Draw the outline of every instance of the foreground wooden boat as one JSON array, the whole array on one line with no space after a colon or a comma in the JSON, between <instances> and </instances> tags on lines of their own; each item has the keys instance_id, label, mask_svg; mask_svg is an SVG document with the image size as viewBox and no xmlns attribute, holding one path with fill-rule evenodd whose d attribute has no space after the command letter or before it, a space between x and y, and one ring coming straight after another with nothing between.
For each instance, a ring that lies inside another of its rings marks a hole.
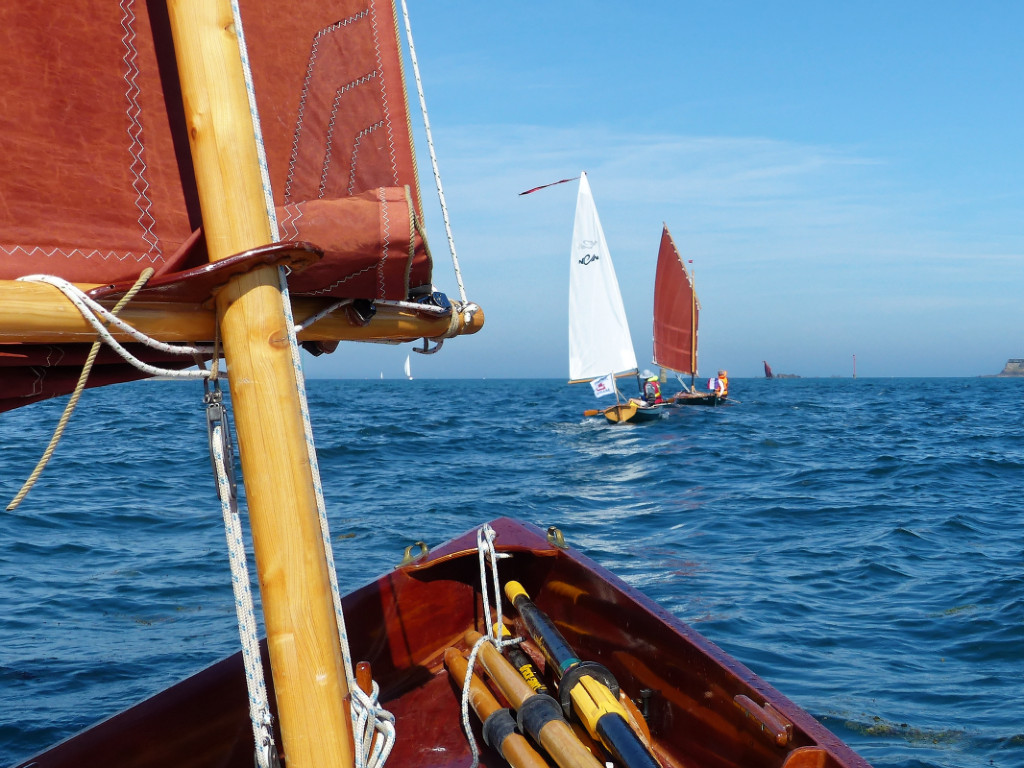
<instances>
[{"instance_id":1,"label":"foreground wooden boat","mask_svg":"<svg viewBox=\"0 0 1024 768\"><path fill-rule=\"evenodd\" d=\"M504 518L492 522L496 550L512 556L499 561L499 578L519 581L582 659L604 664L645 717L655 756L667 768L866 768L867 763L799 707L710 642L563 541L559 533ZM398 739L388 765L439 768L470 765L471 755L460 724L460 691L444 668L444 652L451 646L466 652L466 630L486 631L476 536L470 531L348 595L344 600L354 658L369 661L385 707L395 715ZM241 658L234 655L157 696L24 763L17 768L158 768L184 765L251 768L253 751ZM483 746L477 722L474 733L482 747L481 763L486 766L508 765L496 752ZM507 626L512 627L518 616L507 601L503 603Z\"/></svg>"}]
</instances>

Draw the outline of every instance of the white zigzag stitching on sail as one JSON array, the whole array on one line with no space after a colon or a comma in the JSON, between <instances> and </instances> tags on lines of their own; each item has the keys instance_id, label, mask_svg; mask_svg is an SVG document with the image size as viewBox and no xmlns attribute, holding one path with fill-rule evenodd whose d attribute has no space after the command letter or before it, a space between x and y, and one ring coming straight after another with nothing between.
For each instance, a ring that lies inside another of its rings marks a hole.
<instances>
[{"instance_id":1,"label":"white zigzag stitching on sail","mask_svg":"<svg viewBox=\"0 0 1024 768\"><path fill-rule=\"evenodd\" d=\"M105 261L112 261L143 263L147 261L154 263L162 261L162 255L152 253L138 254L131 252L124 252L120 253L113 251L102 252L96 249L85 251L81 249L73 249L69 251L59 248L44 249L38 246L29 247L0 245L0 252L13 256L19 254L31 257L41 256L45 258L62 257L69 259L77 257L88 259L95 257Z\"/></svg>"},{"instance_id":2,"label":"white zigzag stitching on sail","mask_svg":"<svg viewBox=\"0 0 1024 768\"><path fill-rule=\"evenodd\" d=\"M325 194L329 169L332 157L334 129L341 99L348 91L371 82L380 74L375 70L337 89L333 101L327 133L325 154L321 169L320 185L318 191L318 199L322 199ZM366 128L357 135L354 144L349 176L348 195L354 194L355 167L357 160L359 142L362 137L379 127L382 123L377 123Z\"/></svg>"},{"instance_id":3,"label":"white zigzag stitching on sail","mask_svg":"<svg viewBox=\"0 0 1024 768\"><path fill-rule=\"evenodd\" d=\"M319 51L319 45L320 39L365 17L370 13L367 9L337 22L323 29L314 36L302 89L294 134L291 154L289 159L288 172L285 187L284 200L289 201L295 174L295 167L297 158L299 138L303 128L303 118L308 98L310 84Z\"/></svg>"},{"instance_id":4,"label":"white zigzag stitching on sail","mask_svg":"<svg viewBox=\"0 0 1024 768\"><path fill-rule=\"evenodd\" d=\"M381 254L381 258L378 264L378 278L379 294L382 298L385 294L384 267L388 258L391 236L391 227L388 203L385 190L382 186L378 193L382 208L381 215L381 220L383 227L384 240Z\"/></svg>"},{"instance_id":5,"label":"white zigzag stitching on sail","mask_svg":"<svg viewBox=\"0 0 1024 768\"><path fill-rule=\"evenodd\" d=\"M138 222L143 231L142 238L157 255L161 253L159 241L154 232L155 220L152 214L152 202L148 195L150 185L145 177L147 167L143 157L145 149L142 139L143 130L141 120L142 110L138 100L140 89L138 84L139 70L137 62L138 52L134 44L135 34L134 25L136 18L133 8L134 4L133 0L122 0L121 7L123 14L121 25L125 32L122 39L125 49L123 60L125 67L124 80L127 86L125 97L128 103L126 114L129 120L128 134L130 141L128 150L133 160L130 167L135 179L132 185L137 193L136 206L139 211Z\"/></svg>"},{"instance_id":6,"label":"white zigzag stitching on sail","mask_svg":"<svg viewBox=\"0 0 1024 768\"><path fill-rule=\"evenodd\" d=\"M384 115L383 120L387 128L388 150L392 171L392 181L396 186L399 180L395 147L386 83L386 79L381 77L381 104ZM373 36L375 53L377 61L377 71L381 72L385 71L380 44L380 39L376 14L372 19ZM397 32L397 19L396 21L396 34Z\"/></svg>"},{"instance_id":7,"label":"white zigzag stitching on sail","mask_svg":"<svg viewBox=\"0 0 1024 768\"><path fill-rule=\"evenodd\" d=\"M299 239L298 221L302 218L303 211L297 204L289 203L283 206L284 219L280 224L280 237L282 240Z\"/></svg>"},{"instance_id":8,"label":"white zigzag stitching on sail","mask_svg":"<svg viewBox=\"0 0 1024 768\"><path fill-rule=\"evenodd\" d=\"M355 182L356 168L361 141L363 137L368 136L373 133L383 125L383 122L378 122L365 128L356 135L352 149L352 154L349 173L349 183L347 191L349 195L355 195ZM325 167L324 176L324 182L321 187L322 192L325 185L326 171Z\"/></svg>"}]
</instances>

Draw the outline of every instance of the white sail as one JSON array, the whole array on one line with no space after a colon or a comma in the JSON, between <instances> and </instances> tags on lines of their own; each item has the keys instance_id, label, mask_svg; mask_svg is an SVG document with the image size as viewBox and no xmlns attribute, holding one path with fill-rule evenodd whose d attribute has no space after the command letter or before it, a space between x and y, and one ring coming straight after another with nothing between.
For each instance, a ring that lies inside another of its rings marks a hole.
<instances>
[{"instance_id":1,"label":"white sail","mask_svg":"<svg viewBox=\"0 0 1024 768\"><path fill-rule=\"evenodd\" d=\"M637 364L619 287L608 248L585 172L581 175L574 224L570 263L569 300L569 376L571 382L587 381L611 373L618 374L636 372Z\"/></svg>"},{"instance_id":2,"label":"white sail","mask_svg":"<svg viewBox=\"0 0 1024 768\"><path fill-rule=\"evenodd\" d=\"M404 372L407 379L412 380L411 371L411 366L410 355L407 355L404 365Z\"/></svg>"}]
</instances>

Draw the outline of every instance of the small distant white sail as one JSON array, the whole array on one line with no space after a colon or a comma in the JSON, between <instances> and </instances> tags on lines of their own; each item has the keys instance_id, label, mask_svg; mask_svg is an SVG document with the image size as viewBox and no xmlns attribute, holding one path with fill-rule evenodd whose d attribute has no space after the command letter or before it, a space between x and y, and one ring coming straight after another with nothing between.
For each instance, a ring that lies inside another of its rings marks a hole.
<instances>
[{"instance_id":1,"label":"small distant white sail","mask_svg":"<svg viewBox=\"0 0 1024 768\"><path fill-rule=\"evenodd\" d=\"M411 356L408 354L404 364L404 372L407 379L412 380L411 369Z\"/></svg>"},{"instance_id":2,"label":"small distant white sail","mask_svg":"<svg viewBox=\"0 0 1024 768\"><path fill-rule=\"evenodd\" d=\"M571 382L587 381L609 374L633 373L637 371L637 363L615 271L585 172L580 179L571 250L569 292L569 376Z\"/></svg>"}]
</instances>

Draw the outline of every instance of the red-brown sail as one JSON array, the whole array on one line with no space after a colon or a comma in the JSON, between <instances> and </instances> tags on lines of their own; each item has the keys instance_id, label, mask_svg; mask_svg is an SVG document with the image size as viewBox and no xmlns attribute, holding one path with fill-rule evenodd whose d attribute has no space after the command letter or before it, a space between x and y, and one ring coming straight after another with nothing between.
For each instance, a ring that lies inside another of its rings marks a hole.
<instances>
[{"instance_id":1,"label":"red-brown sail","mask_svg":"<svg viewBox=\"0 0 1024 768\"><path fill-rule=\"evenodd\" d=\"M0 128L5 147L0 162L0 280L42 273L93 286L134 280L146 266L164 276L208 263L166 10L160 3L71 0L60 4L4 4L0 9L0 71L5 85ZM287 4L242 0L241 8L281 239L309 241L325 252L322 261L290 278L292 294L365 299L406 299L413 290L430 287L431 261L420 231L421 209L394 6L391 0L299 0ZM58 360L82 359L81 344L39 354L20 345L0 345L0 352L45 362L21 369L8 367L0 385L0 407L66 392ZM137 376L126 369L112 379Z\"/></svg>"},{"instance_id":2,"label":"red-brown sail","mask_svg":"<svg viewBox=\"0 0 1024 768\"><path fill-rule=\"evenodd\" d=\"M696 375L697 371L697 338L699 306L693 283L692 275L687 269L666 226L664 226L659 250L655 280L654 303L654 363L660 366L684 374Z\"/></svg>"}]
</instances>

